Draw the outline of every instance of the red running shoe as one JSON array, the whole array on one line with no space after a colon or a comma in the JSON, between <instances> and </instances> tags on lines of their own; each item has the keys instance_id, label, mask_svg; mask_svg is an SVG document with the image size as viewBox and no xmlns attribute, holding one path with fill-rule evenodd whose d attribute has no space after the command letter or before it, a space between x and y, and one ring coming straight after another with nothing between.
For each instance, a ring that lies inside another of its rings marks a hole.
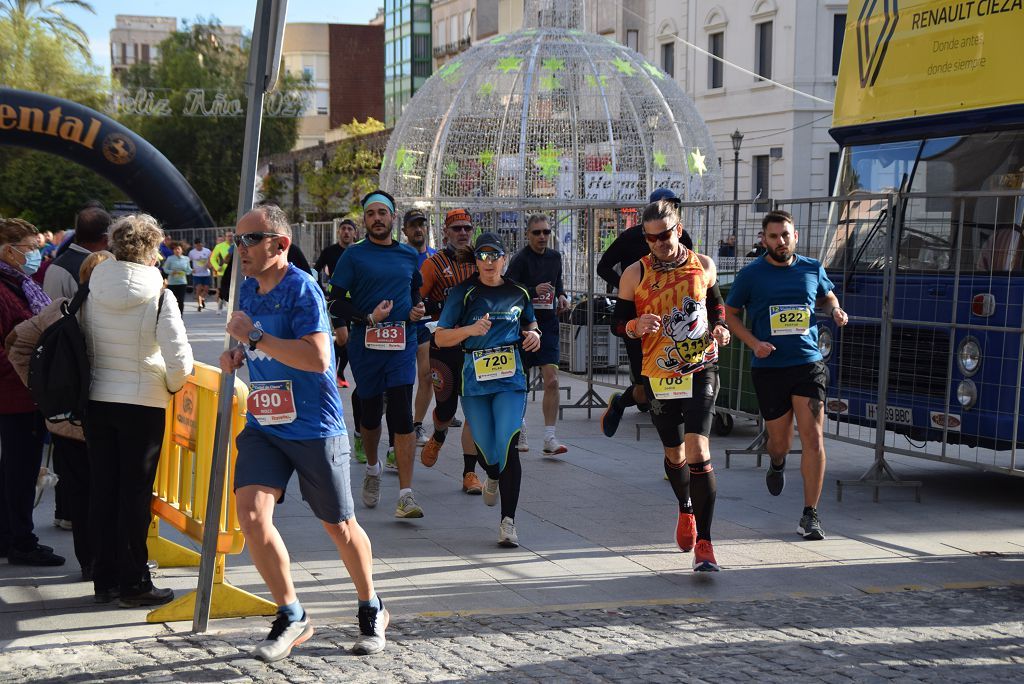
<instances>
[{"instance_id":1,"label":"red running shoe","mask_svg":"<svg viewBox=\"0 0 1024 684\"><path fill-rule=\"evenodd\" d=\"M717 572L721 570L715 558L713 547L711 542L707 540L699 540L696 544L694 552L693 569L696 572Z\"/></svg>"},{"instance_id":2,"label":"red running shoe","mask_svg":"<svg viewBox=\"0 0 1024 684\"><path fill-rule=\"evenodd\" d=\"M679 512L675 532L675 539L678 547L684 553L693 550L695 544L697 531L694 514L690 513Z\"/></svg>"}]
</instances>

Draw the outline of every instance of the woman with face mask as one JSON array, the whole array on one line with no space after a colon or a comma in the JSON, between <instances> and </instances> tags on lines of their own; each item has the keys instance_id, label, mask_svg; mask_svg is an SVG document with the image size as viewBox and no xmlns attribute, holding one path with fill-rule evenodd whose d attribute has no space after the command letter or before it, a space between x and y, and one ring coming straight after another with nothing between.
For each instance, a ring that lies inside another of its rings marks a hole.
<instances>
[{"instance_id":1,"label":"woman with face mask","mask_svg":"<svg viewBox=\"0 0 1024 684\"><path fill-rule=\"evenodd\" d=\"M34 532L32 518L36 481L40 468L45 427L28 391L15 372L4 350L0 349L0 556L5 556L12 565L54 566L64 564L65 559L53 553L50 547L40 545ZM0 339L5 339L15 326L39 313L51 300L30 276L40 267L41 255L38 246L38 232L34 226L20 219L0 219Z\"/></svg>"}]
</instances>

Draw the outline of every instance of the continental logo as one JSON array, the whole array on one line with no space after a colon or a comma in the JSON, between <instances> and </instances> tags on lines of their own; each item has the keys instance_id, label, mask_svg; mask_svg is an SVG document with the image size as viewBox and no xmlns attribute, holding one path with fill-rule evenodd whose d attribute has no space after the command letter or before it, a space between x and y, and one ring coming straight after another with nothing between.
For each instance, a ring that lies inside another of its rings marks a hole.
<instances>
[{"instance_id":1,"label":"continental logo","mask_svg":"<svg viewBox=\"0 0 1024 684\"><path fill-rule=\"evenodd\" d=\"M129 163L135 158L136 152L136 146L128 137L120 133L112 133L105 138L102 144L102 151L105 158L113 164L122 165Z\"/></svg>"},{"instance_id":2,"label":"continental logo","mask_svg":"<svg viewBox=\"0 0 1024 684\"><path fill-rule=\"evenodd\" d=\"M37 108L18 105L0 104L0 130L16 130L63 139L77 144L91 150L95 149L96 140L102 125L100 120L90 117L88 123L77 117L63 114L62 107L58 106L47 111Z\"/></svg>"},{"instance_id":3,"label":"continental logo","mask_svg":"<svg viewBox=\"0 0 1024 684\"><path fill-rule=\"evenodd\" d=\"M889 43L892 38L899 20L898 0L863 0L863 4L857 20L856 30L858 66L861 89L874 85L884 62Z\"/></svg>"}]
</instances>

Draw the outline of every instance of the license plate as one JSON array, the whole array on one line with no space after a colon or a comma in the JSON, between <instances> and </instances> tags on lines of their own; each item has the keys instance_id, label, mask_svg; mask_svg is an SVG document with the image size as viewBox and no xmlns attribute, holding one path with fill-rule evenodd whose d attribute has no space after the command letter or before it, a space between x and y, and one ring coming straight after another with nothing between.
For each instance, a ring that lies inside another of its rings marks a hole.
<instances>
[{"instance_id":1,"label":"license plate","mask_svg":"<svg viewBox=\"0 0 1024 684\"><path fill-rule=\"evenodd\" d=\"M886 406L886 423L911 426L913 425L913 419L912 410L906 407ZM877 405L869 402L866 406L866 417L875 421L877 412Z\"/></svg>"}]
</instances>

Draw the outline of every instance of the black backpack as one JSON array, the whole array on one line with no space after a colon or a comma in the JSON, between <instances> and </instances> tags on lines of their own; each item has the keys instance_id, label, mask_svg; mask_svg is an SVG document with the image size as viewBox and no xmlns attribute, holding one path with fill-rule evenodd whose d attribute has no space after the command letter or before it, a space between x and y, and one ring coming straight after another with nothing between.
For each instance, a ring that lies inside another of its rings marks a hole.
<instances>
[{"instance_id":1,"label":"black backpack","mask_svg":"<svg viewBox=\"0 0 1024 684\"><path fill-rule=\"evenodd\" d=\"M82 284L73 298L61 306L63 316L43 331L29 362L28 386L33 399L45 419L54 423L67 421L74 425L80 425L88 403L91 375L89 360L85 340L76 315L89 293L88 284Z\"/></svg>"}]
</instances>

